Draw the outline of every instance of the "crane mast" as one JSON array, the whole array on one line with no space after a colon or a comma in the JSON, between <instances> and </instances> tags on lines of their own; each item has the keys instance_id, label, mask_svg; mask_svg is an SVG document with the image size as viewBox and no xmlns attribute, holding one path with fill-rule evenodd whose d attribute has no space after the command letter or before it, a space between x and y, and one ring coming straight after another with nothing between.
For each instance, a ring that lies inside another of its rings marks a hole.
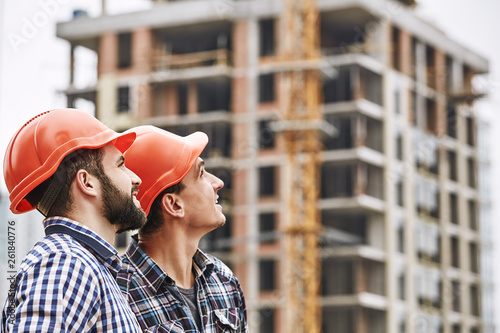
<instances>
[{"instance_id":1,"label":"crane mast","mask_svg":"<svg viewBox=\"0 0 500 333\"><path fill-rule=\"evenodd\" d=\"M322 115L319 105L320 94L319 57L319 15L315 5L315 0L284 0L282 59L293 66L283 73L284 108L281 117L281 130L285 138L287 161L285 168L285 182L288 210L285 214L285 243L287 256L286 260L284 281L286 293L285 324L285 332L317 333L321 331L321 310L319 302L319 292L321 272L319 257L319 248L320 218L317 205L319 193L321 143L319 134L322 120Z\"/></svg>"}]
</instances>

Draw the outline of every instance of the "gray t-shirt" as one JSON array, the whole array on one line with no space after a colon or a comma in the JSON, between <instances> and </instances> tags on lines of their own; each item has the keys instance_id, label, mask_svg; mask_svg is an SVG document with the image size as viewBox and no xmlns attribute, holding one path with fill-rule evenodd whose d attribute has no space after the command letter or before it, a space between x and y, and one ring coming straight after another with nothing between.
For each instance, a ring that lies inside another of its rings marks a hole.
<instances>
[{"instance_id":1,"label":"gray t-shirt","mask_svg":"<svg viewBox=\"0 0 500 333\"><path fill-rule=\"evenodd\" d=\"M192 288L188 289L186 289L178 287L179 292L180 292L188 306L192 314L199 331L202 331L201 319L197 304L197 300L196 283Z\"/></svg>"}]
</instances>

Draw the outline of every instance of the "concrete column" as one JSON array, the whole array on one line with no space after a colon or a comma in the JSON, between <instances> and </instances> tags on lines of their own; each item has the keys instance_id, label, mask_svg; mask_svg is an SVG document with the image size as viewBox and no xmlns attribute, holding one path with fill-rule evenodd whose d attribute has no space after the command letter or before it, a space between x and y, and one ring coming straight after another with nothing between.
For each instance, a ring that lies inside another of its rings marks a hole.
<instances>
[{"instance_id":1,"label":"concrete column","mask_svg":"<svg viewBox=\"0 0 500 333\"><path fill-rule=\"evenodd\" d=\"M463 74L463 83L465 92L470 93L472 92L472 80L475 74L473 70L469 67L467 67Z\"/></svg>"},{"instance_id":2,"label":"concrete column","mask_svg":"<svg viewBox=\"0 0 500 333\"><path fill-rule=\"evenodd\" d=\"M100 76L98 83L96 110L96 117L109 127L116 130L116 126L115 122L116 118L116 112L118 96L117 90L116 79L114 75L110 73Z\"/></svg>"},{"instance_id":3,"label":"concrete column","mask_svg":"<svg viewBox=\"0 0 500 333\"><path fill-rule=\"evenodd\" d=\"M404 254L406 267L405 282L405 295L409 296L406 302L406 323L407 333L416 333L416 320L418 317L418 301L412 296L416 294L415 276L416 272L417 258L415 250L415 238L414 233L416 221L415 193L414 191L415 177L414 144L415 139L411 130L412 126L412 107L413 103L411 89L407 84L403 90L406 97L403 101L402 106L408 113L408 122L403 125L403 172L405 184L403 189L404 193L404 205L406 209L404 240ZM411 36L407 35L408 41L408 53L411 55ZM410 57L407 64L410 76L412 72L412 62Z\"/></svg>"},{"instance_id":4,"label":"concrete column","mask_svg":"<svg viewBox=\"0 0 500 333\"><path fill-rule=\"evenodd\" d=\"M132 71L137 74L150 74L153 48L153 37L151 29L143 27L134 30L131 37L132 41L131 42ZM154 103L153 102L153 87L150 82L146 80L138 83L137 87L138 91L139 102L137 105L137 112L139 119L146 119L157 113L153 108Z\"/></svg>"},{"instance_id":5,"label":"concrete column","mask_svg":"<svg viewBox=\"0 0 500 333\"><path fill-rule=\"evenodd\" d=\"M397 202L396 183L400 176L404 179L404 175L400 175L397 169L394 156L396 156L396 142L394 134L397 130L405 131L399 128L396 122L396 106L394 96L396 90L400 90L402 93L406 91L406 87L398 79L399 75L389 70L385 70L383 84L383 95L387 97L385 106L388 112L384 112L383 141L384 151L387 158L386 162L386 166L383 171L384 179L384 199L388 208L382 216L380 223L376 222L374 217L370 219L370 224L373 235L370 240L370 244L379 245L386 252L385 271L385 292L388 303L386 315L386 333L396 333L398 330L399 308L396 306L398 298L398 268L396 258L398 224L395 223L396 217L395 211L392 207L397 206ZM404 68L404 64L408 65L409 59L400 58L400 68ZM401 111L405 104L401 95ZM383 237L372 231L379 230Z\"/></svg>"},{"instance_id":6,"label":"concrete column","mask_svg":"<svg viewBox=\"0 0 500 333\"><path fill-rule=\"evenodd\" d=\"M167 115L175 115L179 114L179 109L178 88L174 84L170 83L171 84L167 84L163 90L163 101L164 109L158 114Z\"/></svg>"},{"instance_id":7,"label":"concrete column","mask_svg":"<svg viewBox=\"0 0 500 333\"><path fill-rule=\"evenodd\" d=\"M98 58L98 79L97 92L96 115L99 119L109 126L112 126L114 115L116 109L117 95L116 75L118 60L118 38L116 33L108 32L101 35L99 39Z\"/></svg>"},{"instance_id":8,"label":"concrete column","mask_svg":"<svg viewBox=\"0 0 500 333\"><path fill-rule=\"evenodd\" d=\"M231 104L232 104L231 108L233 113L238 114L243 113L241 114L247 113L247 102L246 104L247 97L246 93L248 90L248 79L245 77L234 77L232 81L232 89L233 91Z\"/></svg>"},{"instance_id":9,"label":"concrete column","mask_svg":"<svg viewBox=\"0 0 500 333\"><path fill-rule=\"evenodd\" d=\"M365 309L361 307L357 307L355 311L355 332L358 333L367 333L370 331L368 325L368 317L366 313L366 309Z\"/></svg>"},{"instance_id":10,"label":"concrete column","mask_svg":"<svg viewBox=\"0 0 500 333\"><path fill-rule=\"evenodd\" d=\"M231 57L233 66L235 70L235 75L232 80L231 112L235 114L246 114L248 109L248 79L246 73L248 45L245 41L247 40L247 21L238 21L233 24L232 43L233 45ZM233 212L233 220L232 237L245 236L246 232L247 219L245 210L243 209L247 200L247 170L242 168L234 170L233 175L233 202L235 209ZM235 161L244 159L248 148L247 135L247 124L243 122L237 122L232 124L232 138L233 142L231 156ZM246 260L243 260L236 263L235 268L235 273L238 277L248 302L252 296L254 298L258 297L258 290L250 290L249 279L250 274L247 269ZM238 255L245 256L245 247L242 241L232 250ZM249 295L252 291L255 295Z\"/></svg>"},{"instance_id":11,"label":"concrete column","mask_svg":"<svg viewBox=\"0 0 500 333\"><path fill-rule=\"evenodd\" d=\"M452 83L451 91L456 94L462 92L464 87L463 80L464 73L463 72L463 63L455 59L452 62L452 76L451 85Z\"/></svg>"},{"instance_id":12,"label":"concrete column","mask_svg":"<svg viewBox=\"0 0 500 333\"><path fill-rule=\"evenodd\" d=\"M258 176L257 153L258 155L258 123L257 119L258 97L257 91L258 63L259 59L258 50L259 40L257 19L253 17L247 21L247 39L240 42L246 42L247 57L248 65L246 75L248 79L247 100L246 102L248 119L248 135L247 139L249 148L247 154L248 161L247 165L248 171L248 175L246 187L247 199L247 206L246 210L247 220L247 234L249 239L254 241L247 242L247 252L248 256L247 267L248 268L247 275L248 280L247 287L249 299L249 309L248 314L250 318L255 317L257 313L259 261L258 250L259 250L258 235L258 212L256 208L258 201L258 194L257 190ZM248 327L252 330L256 330L256 327Z\"/></svg>"},{"instance_id":13,"label":"concrete column","mask_svg":"<svg viewBox=\"0 0 500 333\"><path fill-rule=\"evenodd\" d=\"M367 175L368 171L367 166L365 163L358 162L356 166L355 173L355 182L354 195L356 196L366 194L367 186Z\"/></svg>"},{"instance_id":14,"label":"concrete column","mask_svg":"<svg viewBox=\"0 0 500 333\"><path fill-rule=\"evenodd\" d=\"M187 96L187 114L194 114L198 113L198 109L197 88L197 82L195 81L189 81L188 83Z\"/></svg>"},{"instance_id":15,"label":"concrete column","mask_svg":"<svg viewBox=\"0 0 500 333\"><path fill-rule=\"evenodd\" d=\"M150 28L143 27L137 29L132 32L132 65L135 72L144 73L149 73L153 66L152 67L153 42L154 44L153 36L152 32Z\"/></svg>"},{"instance_id":16,"label":"concrete column","mask_svg":"<svg viewBox=\"0 0 500 333\"><path fill-rule=\"evenodd\" d=\"M353 99L356 100L364 97L363 95L362 88L363 86L361 80L361 75L359 66L353 66L351 70L351 77L353 93Z\"/></svg>"},{"instance_id":17,"label":"concrete column","mask_svg":"<svg viewBox=\"0 0 500 333\"><path fill-rule=\"evenodd\" d=\"M118 39L116 33L110 32L106 32L101 35L99 39L98 58L98 78L102 75L116 72L118 59Z\"/></svg>"},{"instance_id":18,"label":"concrete column","mask_svg":"<svg viewBox=\"0 0 500 333\"><path fill-rule=\"evenodd\" d=\"M248 78L245 74L244 70L248 63L248 43L244 43L247 39L247 25L245 21L239 21L234 23L233 34L233 52L232 50L233 67L240 73L234 77L232 81L232 95L231 108L233 113L240 114L247 113L248 109Z\"/></svg>"},{"instance_id":19,"label":"concrete column","mask_svg":"<svg viewBox=\"0 0 500 333\"><path fill-rule=\"evenodd\" d=\"M366 267L363 262L363 259L359 258L354 262L354 277L356 282L355 289L355 293L358 294L363 292L367 292L368 288L367 287L367 276Z\"/></svg>"},{"instance_id":20,"label":"concrete column","mask_svg":"<svg viewBox=\"0 0 500 333\"><path fill-rule=\"evenodd\" d=\"M446 92L446 55L442 50L436 49L435 52L435 62L436 86L436 90L438 93L445 94Z\"/></svg>"},{"instance_id":21,"label":"concrete column","mask_svg":"<svg viewBox=\"0 0 500 333\"><path fill-rule=\"evenodd\" d=\"M69 86L72 86L74 82L74 77L75 51L75 44L71 43L70 48L70 56L69 75L70 73L69 82Z\"/></svg>"},{"instance_id":22,"label":"concrete column","mask_svg":"<svg viewBox=\"0 0 500 333\"><path fill-rule=\"evenodd\" d=\"M447 149L441 146L438 150L439 183L440 193L439 201L440 205L440 221L439 225L440 229L441 239L440 249L442 261L441 269L442 281L442 290L443 300L442 305L444 314L451 311L454 297L452 287L452 281L446 272L451 263L450 239L447 230L450 219L450 204L449 191L445 190L448 179L449 163L447 153ZM435 71L436 77L435 86L438 93L436 101L436 135L440 137L446 134L446 61L446 56L444 52L440 50L435 50ZM451 324L448 316L443 316L443 333L451 333Z\"/></svg>"},{"instance_id":23,"label":"concrete column","mask_svg":"<svg viewBox=\"0 0 500 333\"><path fill-rule=\"evenodd\" d=\"M233 140L234 144L232 146L232 155L234 160L243 159L247 158L248 151L251 149L257 149L248 139L249 135L248 124L246 123L234 123L233 126ZM246 204L243 201L242 204Z\"/></svg>"},{"instance_id":24,"label":"concrete column","mask_svg":"<svg viewBox=\"0 0 500 333\"><path fill-rule=\"evenodd\" d=\"M355 124L355 135L354 146L357 147L365 146L366 144L367 126L367 120L365 116L358 114L353 115L353 116Z\"/></svg>"},{"instance_id":25,"label":"concrete column","mask_svg":"<svg viewBox=\"0 0 500 333\"><path fill-rule=\"evenodd\" d=\"M416 123L416 127L417 127L422 130L426 128L426 121L425 104L425 98L423 95L419 94L420 90L418 89L417 88L417 93L411 98L416 98L415 105L416 109L414 113Z\"/></svg>"},{"instance_id":26,"label":"concrete column","mask_svg":"<svg viewBox=\"0 0 500 333\"><path fill-rule=\"evenodd\" d=\"M411 124L415 121L414 119L413 104L414 102L413 101L414 97L412 91L409 89L405 89L404 92L407 97L407 101L408 101L406 110L407 112L407 120L409 124Z\"/></svg>"},{"instance_id":27,"label":"concrete column","mask_svg":"<svg viewBox=\"0 0 500 333\"><path fill-rule=\"evenodd\" d=\"M438 97L436 101L436 135L439 137L446 135L446 95L446 56L444 52L440 50L436 50L435 57L436 79L436 89L438 93Z\"/></svg>"},{"instance_id":28,"label":"concrete column","mask_svg":"<svg viewBox=\"0 0 500 333\"><path fill-rule=\"evenodd\" d=\"M416 61L416 69L415 67L416 75L416 81L420 83L425 84L426 80L426 45L420 42L417 42L416 49L416 55L415 53Z\"/></svg>"},{"instance_id":29,"label":"concrete column","mask_svg":"<svg viewBox=\"0 0 500 333\"><path fill-rule=\"evenodd\" d=\"M411 36L408 32L404 30L400 30L399 37L399 44L400 64L401 72L409 76L413 75L412 74L412 60L411 47L412 41Z\"/></svg>"},{"instance_id":30,"label":"concrete column","mask_svg":"<svg viewBox=\"0 0 500 333\"><path fill-rule=\"evenodd\" d=\"M137 115L138 119L148 119L154 115L153 108L153 98L152 89L149 82L140 82L136 87L137 96L137 100L135 104L131 106L133 112L135 111Z\"/></svg>"},{"instance_id":31,"label":"concrete column","mask_svg":"<svg viewBox=\"0 0 500 333\"><path fill-rule=\"evenodd\" d=\"M378 33L373 34L373 36L368 35L366 42L369 50L375 50L371 52L377 56L382 63L388 66L390 61L390 55L389 53L391 42L392 27L388 20L380 20L378 28Z\"/></svg>"}]
</instances>

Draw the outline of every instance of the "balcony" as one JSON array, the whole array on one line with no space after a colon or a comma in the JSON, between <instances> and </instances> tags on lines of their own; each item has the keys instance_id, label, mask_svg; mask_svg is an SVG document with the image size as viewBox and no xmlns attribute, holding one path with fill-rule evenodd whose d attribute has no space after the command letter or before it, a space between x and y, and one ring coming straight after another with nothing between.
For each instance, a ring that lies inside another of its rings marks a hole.
<instances>
[{"instance_id":1,"label":"balcony","mask_svg":"<svg viewBox=\"0 0 500 333\"><path fill-rule=\"evenodd\" d=\"M168 77L177 76L187 78L186 75L195 76L190 78L209 76L213 73L220 73L232 66L232 23L225 21L218 21L214 22L207 22L171 27L165 27L154 31L154 47L152 63L152 70L159 73L168 73ZM158 73L158 78L162 77Z\"/></svg>"},{"instance_id":2,"label":"balcony","mask_svg":"<svg viewBox=\"0 0 500 333\"><path fill-rule=\"evenodd\" d=\"M379 19L366 9L358 7L351 7L351 8L333 10L333 11L322 11L320 21L321 47L322 53L326 56L334 55L365 54L377 58L383 54L383 50L379 47L381 34L374 34L365 28L378 21Z\"/></svg>"},{"instance_id":3,"label":"balcony","mask_svg":"<svg viewBox=\"0 0 500 333\"><path fill-rule=\"evenodd\" d=\"M333 162L328 161L323 163L321 167L322 182L321 189L321 199L336 198L350 198L365 195L381 200L384 198L383 169L379 166L373 165L359 161L345 161Z\"/></svg>"},{"instance_id":4,"label":"balcony","mask_svg":"<svg viewBox=\"0 0 500 333\"><path fill-rule=\"evenodd\" d=\"M335 333L358 332L383 333L387 333L386 324L386 314L385 309L387 306L387 300L383 297L366 293L351 297L340 300L326 300L322 302L323 311L322 318L323 321L322 326L324 332ZM360 330L360 326L364 327L368 330Z\"/></svg>"},{"instance_id":5,"label":"balcony","mask_svg":"<svg viewBox=\"0 0 500 333\"><path fill-rule=\"evenodd\" d=\"M180 80L158 84L153 91L154 109L154 116L152 120L154 125L161 126L173 124L181 124L186 125L198 123L215 122L229 122L231 118L229 113L232 89L230 79L225 77L216 76L216 77L205 78L196 80Z\"/></svg>"},{"instance_id":6,"label":"balcony","mask_svg":"<svg viewBox=\"0 0 500 333\"><path fill-rule=\"evenodd\" d=\"M326 296L341 295L345 296L363 293L367 293L377 295L384 296L385 292L385 264L379 262L358 258L354 260L350 260L335 258L329 258L322 261L322 295Z\"/></svg>"},{"instance_id":7,"label":"balcony","mask_svg":"<svg viewBox=\"0 0 500 333\"><path fill-rule=\"evenodd\" d=\"M382 76L376 72L362 65L335 65L331 63L334 69L330 75L326 75L323 82L323 95L325 104L343 102L364 99L374 103L378 105L382 105Z\"/></svg>"},{"instance_id":8,"label":"balcony","mask_svg":"<svg viewBox=\"0 0 500 333\"><path fill-rule=\"evenodd\" d=\"M338 131L338 135L334 137L329 137L325 136L323 139L325 150L333 150L350 149L358 147L366 147L378 152L383 152L382 131L382 121L354 112L350 112L347 114L325 114L325 120L334 126Z\"/></svg>"},{"instance_id":9,"label":"balcony","mask_svg":"<svg viewBox=\"0 0 500 333\"><path fill-rule=\"evenodd\" d=\"M462 75L460 84L454 85L449 85L447 93L448 93L448 100L449 104L453 106L459 104L470 104L476 100L483 97L487 95L487 92L481 90L474 86L473 79L477 75L482 73L473 69L469 66L463 64L462 69ZM451 63L446 65L451 67Z\"/></svg>"},{"instance_id":10,"label":"balcony","mask_svg":"<svg viewBox=\"0 0 500 333\"><path fill-rule=\"evenodd\" d=\"M178 70L190 68L201 67L224 66L230 66L230 52L226 49L221 49L181 54L177 54L167 53L164 48L158 48L154 50L153 62L154 70L158 71L173 70Z\"/></svg>"}]
</instances>

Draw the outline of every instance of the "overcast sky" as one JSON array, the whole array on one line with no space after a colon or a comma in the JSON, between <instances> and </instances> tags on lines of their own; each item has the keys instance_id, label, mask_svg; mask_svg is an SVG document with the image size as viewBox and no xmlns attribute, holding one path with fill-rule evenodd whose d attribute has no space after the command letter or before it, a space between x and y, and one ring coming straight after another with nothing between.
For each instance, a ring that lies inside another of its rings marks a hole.
<instances>
[{"instance_id":1,"label":"overcast sky","mask_svg":"<svg viewBox=\"0 0 500 333\"><path fill-rule=\"evenodd\" d=\"M100 11L100 0L0 0L0 156L2 161L6 145L16 130L32 116L46 110L65 106L65 99L55 91L65 88L68 82L69 47L66 42L55 38L55 22L68 20L71 16L74 8L81 8L89 11L91 15L97 15ZM417 0L420 4L417 12L439 27L455 40L490 59L491 70L489 76L479 83L491 93L485 102L481 104L481 112L489 121L492 127L492 133L500 133L500 45L498 35L500 31L500 0ZM149 0L108 0L108 8L120 10L133 6L138 8L149 4ZM496 145L498 134L493 134L491 142L491 154L494 170L500 170L500 150ZM500 200L499 171L493 171L492 176L493 202ZM493 214L493 221L499 221L500 215L498 208ZM0 176L0 190L5 191L2 172ZM495 238L500 240L500 225L495 230ZM500 302L497 302L497 311L500 311ZM93 64L81 64L86 67ZM496 279L500 281L500 273Z\"/></svg>"}]
</instances>

